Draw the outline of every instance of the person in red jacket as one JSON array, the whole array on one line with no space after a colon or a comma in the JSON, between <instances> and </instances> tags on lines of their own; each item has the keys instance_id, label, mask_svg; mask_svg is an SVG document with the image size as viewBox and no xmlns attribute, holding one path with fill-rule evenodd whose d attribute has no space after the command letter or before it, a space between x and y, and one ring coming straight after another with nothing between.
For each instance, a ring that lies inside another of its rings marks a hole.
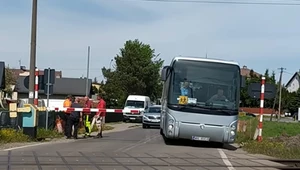
<instances>
[{"instance_id":1,"label":"person in red jacket","mask_svg":"<svg viewBox=\"0 0 300 170\"><path fill-rule=\"evenodd\" d=\"M97 98L98 102L99 100L97 107L99 109L105 109L102 111L97 112L95 116L94 117L92 124L93 127L94 123L96 123L98 128L98 133L96 137L98 138L101 137L102 139L103 135L102 137L102 131L104 127L105 122L106 110L105 111L106 107L106 103L104 99L103 100L102 96L98 95Z\"/></svg>"}]
</instances>

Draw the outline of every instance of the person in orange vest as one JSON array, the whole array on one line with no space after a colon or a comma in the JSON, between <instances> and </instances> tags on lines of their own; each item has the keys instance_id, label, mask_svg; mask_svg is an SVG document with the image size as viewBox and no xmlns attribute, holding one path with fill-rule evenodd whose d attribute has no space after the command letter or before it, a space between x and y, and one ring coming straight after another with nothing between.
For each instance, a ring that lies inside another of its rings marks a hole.
<instances>
[{"instance_id":1,"label":"person in orange vest","mask_svg":"<svg viewBox=\"0 0 300 170\"><path fill-rule=\"evenodd\" d=\"M64 122L65 121L64 133L66 137L68 134L67 135L67 131L69 124L68 126L69 122L68 124L69 120L69 117L71 112L70 111L66 111L64 112L65 118ZM74 98L70 95L68 95L65 100L63 104L63 107L66 108L70 108L72 104L72 98Z\"/></svg>"}]
</instances>

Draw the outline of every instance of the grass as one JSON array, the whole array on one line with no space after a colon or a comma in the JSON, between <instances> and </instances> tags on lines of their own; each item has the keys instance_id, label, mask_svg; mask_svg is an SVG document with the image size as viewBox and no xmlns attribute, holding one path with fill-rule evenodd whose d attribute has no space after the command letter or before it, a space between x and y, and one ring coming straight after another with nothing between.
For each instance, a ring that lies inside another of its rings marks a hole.
<instances>
[{"instance_id":1,"label":"grass","mask_svg":"<svg viewBox=\"0 0 300 170\"><path fill-rule=\"evenodd\" d=\"M237 140L236 141L242 146L244 150L250 153L257 154L262 154L274 157L286 159L300 159L300 123L288 123L273 121L272 122L268 121L263 122L263 142L257 142L256 140L252 140L258 123L258 119L256 118L244 117L240 117L240 121L247 121L247 127L246 132L238 132Z\"/></svg>"},{"instance_id":2,"label":"grass","mask_svg":"<svg viewBox=\"0 0 300 170\"><path fill-rule=\"evenodd\" d=\"M59 133L55 130L50 129L48 130L47 130L43 128L39 128L37 132L37 139L30 139L29 136L25 135L22 130L17 130L9 128L5 128L7 129L0 129L0 144L11 143L19 143L30 142L39 141L43 140L48 139L60 138L64 136L63 134ZM104 131L111 130L115 128L113 126L105 125L104 127ZM81 134L85 133L85 129L84 128L80 128L78 133ZM98 131L95 125L94 128L91 130L94 132Z\"/></svg>"},{"instance_id":3,"label":"grass","mask_svg":"<svg viewBox=\"0 0 300 170\"><path fill-rule=\"evenodd\" d=\"M32 139L28 136L24 134L22 130L17 130L9 128L5 128L7 129L0 129L0 143L14 143L19 142L17 143L30 142L43 140L47 138L59 138L63 136L63 135L54 130L38 129L37 134L37 139Z\"/></svg>"}]
</instances>

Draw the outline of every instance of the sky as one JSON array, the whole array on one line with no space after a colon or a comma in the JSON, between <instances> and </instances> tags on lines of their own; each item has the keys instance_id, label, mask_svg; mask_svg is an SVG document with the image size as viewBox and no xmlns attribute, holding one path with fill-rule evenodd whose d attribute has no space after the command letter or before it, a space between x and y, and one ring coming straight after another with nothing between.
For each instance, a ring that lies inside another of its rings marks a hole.
<instances>
[{"instance_id":1,"label":"sky","mask_svg":"<svg viewBox=\"0 0 300 170\"><path fill-rule=\"evenodd\" d=\"M299 48L300 40L300 6L240 5L221 4L153 2L138 0L38 0L37 52L37 68L42 69L50 67L62 71L63 77L77 77L86 76L87 60L87 47L91 46L90 73L91 78L103 79L101 68L105 67L109 68L112 60L124 45L125 41L129 40L138 39L144 43L150 44L165 62L167 66L174 56L193 56L215 58L237 61L241 67L245 65L257 72L263 73L267 69L274 70L278 79L279 72L278 68L282 67L286 68L282 78L285 84L294 73L300 69L300 52ZM32 0L0 0L0 60L5 62L9 67L18 68L20 64L29 68ZM264 2L261 0L255 0L255 2ZM284 2L294 2L288 0Z\"/></svg>"}]
</instances>

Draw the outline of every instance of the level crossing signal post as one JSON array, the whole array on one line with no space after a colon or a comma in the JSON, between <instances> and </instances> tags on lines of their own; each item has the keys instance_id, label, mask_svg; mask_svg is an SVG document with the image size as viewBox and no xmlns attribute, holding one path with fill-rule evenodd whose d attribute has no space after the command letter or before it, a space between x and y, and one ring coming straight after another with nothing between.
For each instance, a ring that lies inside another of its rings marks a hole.
<instances>
[{"instance_id":1,"label":"level crossing signal post","mask_svg":"<svg viewBox=\"0 0 300 170\"><path fill-rule=\"evenodd\" d=\"M40 119L39 118L39 111L44 111L46 112L46 116L45 120L46 124L46 129L48 129L48 125L49 111L48 109L41 109L43 110L38 109L39 104L38 103L39 95L39 91L42 91L47 97L47 107L49 107L49 96L53 94L53 86L55 83L55 69L47 68L49 69L44 69L44 74L40 76L40 72L36 67L35 74L35 82L34 91L35 89L34 98L34 106L30 106L32 111L22 114L23 122L25 121L25 123L23 129L24 134L25 134L33 138L36 138L37 124L36 120ZM25 88L29 89L29 76L26 76L24 80L24 84Z\"/></svg>"},{"instance_id":2,"label":"level crossing signal post","mask_svg":"<svg viewBox=\"0 0 300 170\"><path fill-rule=\"evenodd\" d=\"M258 125L258 126L256 130L255 137L255 139L257 134L257 139L260 143L262 140L263 121L264 107L264 100L267 99L271 99L275 98L276 94L276 85L266 83L266 78L263 76L261 79L261 83L251 83L248 87L248 93L250 97L256 99L260 99L259 120Z\"/></svg>"}]
</instances>

